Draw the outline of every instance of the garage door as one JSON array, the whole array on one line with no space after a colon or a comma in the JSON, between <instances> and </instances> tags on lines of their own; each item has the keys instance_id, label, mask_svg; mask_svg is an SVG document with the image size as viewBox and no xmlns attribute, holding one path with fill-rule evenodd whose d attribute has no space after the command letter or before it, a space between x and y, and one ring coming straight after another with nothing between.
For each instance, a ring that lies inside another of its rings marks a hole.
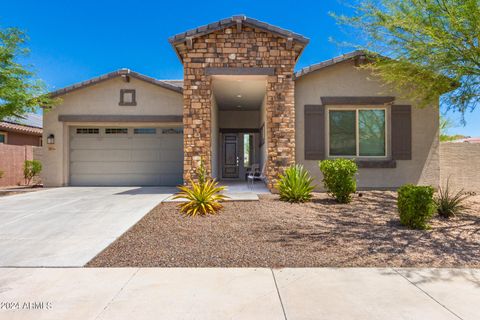
<instances>
[{"instance_id":1,"label":"garage door","mask_svg":"<svg viewBox=\"0 0 480 320\"><path fill-rule=\"evenodd\" d=\"M176 128L159 127L155 128L139 127L70 127L70 185L78 186L87 185L110 186L152 186L161 185L172 186L182 183L183 163L183 129Z\"/></svg>"}]
</instances>

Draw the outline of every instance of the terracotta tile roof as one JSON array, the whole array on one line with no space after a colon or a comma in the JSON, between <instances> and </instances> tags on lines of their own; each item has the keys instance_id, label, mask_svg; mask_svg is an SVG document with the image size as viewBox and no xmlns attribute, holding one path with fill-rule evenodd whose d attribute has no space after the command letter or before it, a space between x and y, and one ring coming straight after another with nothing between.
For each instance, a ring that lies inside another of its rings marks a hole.
<instances>
[{"instance_id":1,"label":"terracotta tile roof","mask_svg":"<svg viewBox=\"0 0 480 320\"><path fill-rule=\"evenodd\" d=\"M43 129L17 124L15 124L7 122L0 122L0 131L11 131L23 133L27 134L31 134L41 136L43 131Z\"/></svg>"}]
</instances>

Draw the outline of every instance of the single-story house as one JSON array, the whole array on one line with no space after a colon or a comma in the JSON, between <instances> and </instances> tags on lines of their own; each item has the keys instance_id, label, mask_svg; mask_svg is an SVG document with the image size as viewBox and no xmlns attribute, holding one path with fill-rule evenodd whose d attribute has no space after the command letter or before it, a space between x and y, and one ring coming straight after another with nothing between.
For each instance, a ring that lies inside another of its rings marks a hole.
<instances>
[{"instance_id":1,"label":"single-story house","mask_svg":"<svg viewBox=\"0 0 480 320\"><path fill-rule=\"evenodd\" d=\"M12 145L21 145L42 146L42 116L34 113L28 113L23 115L8 117L0 121L0 143Z\"/></svg>"},{"instance_id":2,"label":"single-story house","mask_svg":"<svg viewBox=\"0 0 480 320\"><path fill-rule=\"evenodd\" d=\"M229 18L175 35L169 41L184 67L184 80L158 80L127 69L118 70L53 92L51 96L62 97L63 103L44 114L44 182L46 186L117 185L174 185L190 179L202 158L211 176L223 180L242 180L252 167L265 169L269 189L274 188L279 173L293 163L303 164L320 183L319 160L340 157L356 158L359 164L359 188L394 188L406 183L438 185L439 179L439 115L438 104L425 108L417 108L414 102L405 100L372 76L367 70L357 68L365 59L365 53L356 51L295 71L295 64L310 40L301 35L242 15Z\"/></svg>"}]
</instances>

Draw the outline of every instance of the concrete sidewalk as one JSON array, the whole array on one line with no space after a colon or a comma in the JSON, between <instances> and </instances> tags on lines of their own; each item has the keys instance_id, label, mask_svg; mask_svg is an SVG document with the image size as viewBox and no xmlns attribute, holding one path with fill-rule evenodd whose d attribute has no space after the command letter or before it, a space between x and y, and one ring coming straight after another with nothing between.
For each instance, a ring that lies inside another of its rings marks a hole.
<instances>
[{"instance_id":1,"label":"concrete sidewalk","mask_svg":"<svg viewBox=\"0 0 480 320\"><path fill-rule=\"evenodd\" d=\"M0 319L218 319L423 319L480 319L480 269L322 269L246 269L121 268L104 269L82 268L2 268L0 274Z\"/></svg>"}]
</instances>

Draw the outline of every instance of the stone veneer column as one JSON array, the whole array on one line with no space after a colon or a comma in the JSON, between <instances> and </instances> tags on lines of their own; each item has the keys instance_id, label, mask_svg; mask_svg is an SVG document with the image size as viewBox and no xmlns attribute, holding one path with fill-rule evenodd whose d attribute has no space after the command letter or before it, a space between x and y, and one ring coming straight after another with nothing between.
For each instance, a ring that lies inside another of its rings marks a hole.
<instances>
[{"instance_id":1,"label":"stone veneer column","mask_svg":"<svg viewBox=\"0 0 480 320\"><path fill-rule=\"evenodd\" d=\"M205 69L209 67L232 68L275 68L275 75L268 76L266 92L266 102L267 154L267 168L268 186L270 190L274 189L279 174L288 166L295 162L295 121L294 98L294 83L293 79L294 67L300 48L293 46L288 48L286 39L265 31L258 30L247 26L242 26L241 31L230 27L206 35L194 38L190 47L184 46L178 49L184 64L184 111L183 115L184 129L184 178L186 182L193 177L200 158L204 159L207 170L211 175L211 119L212 97L211 76L206 75Z\"/></svg>"},{"instance_id":2,"label":"stone veneer column","mask_svg":"<svg viewBox=\"0 0 480 320\"><path fill-rule=\"evenodd\" d=\"M267 132L268 142L267 166L268 188L273 192L278 179L278 174L282 173L289 166L295 163L295 120L294 97L294 82L288 69L282 72L282 68L277 68L278 74L274 77L269 77L267 88L267 102L266 107L267 117Z\"/></svg>"},{"instance_id":3,"label":"stone veneer column","mask_svg":"<svg viewBox=\"0 0 480 320\"><path fill-rule=\"evenodd\" d=\"M184 179L187 184L189 179L196 179L195 173L201 159L203 160L208 173L211 174L211 111L212 105L211 88L211 81L210 77L205 75L204 69L200 68L191 67L186 62L184 70L184 89L183 93L184 97L183 122L184 126Z\"/></svg>"}]
</instances>

